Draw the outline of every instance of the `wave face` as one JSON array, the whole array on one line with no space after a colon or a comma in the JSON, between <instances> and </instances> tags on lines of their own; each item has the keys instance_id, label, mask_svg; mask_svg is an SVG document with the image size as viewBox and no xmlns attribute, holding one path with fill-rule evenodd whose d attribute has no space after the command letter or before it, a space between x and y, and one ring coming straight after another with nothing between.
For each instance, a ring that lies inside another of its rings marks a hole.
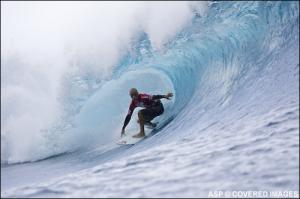
<instances>
[{"instance_id":1,"label":"wave face","mask_svg":"<svg viewBox=\"0 0 300 199\"><path fill-rule=\"evenodd\" d=\"M60 192L64 196L75 196L92 193L101 196L116 197L121 196L144 197L151 196L147 192L145 182L156 184L153 188L151 197L206 196L207 191L220 189L233 190L239 188L238 182L242 183L247 190L255 190L262 187L266 190L299 190L299 112L299 2L289 2L213 2L208 4L205 14L199 14L195 8L192 18L176 35L165 44L162 50L155 49L147 32L141 31L137 33L131 43L130 49L119 59L108 76L99 78L93 74L73 74L65 77L62 104L66 113L58 119L57 123L44 131L43 147L36 153L30 153L25 156L14 156L14 148L5 136L3 142L5 154L1 154L1 161L11 163L43 159L60 153L84 150L88 148L104 147L112 143L118 137L130 101L127 91L133 86L142 92L157 94L173 91L175 95L171 101L163 101L167 111L159 120L173 118L170 122L159 132L142 143L126 150L121 161L104 164L73 176L64 178L64 181L53 181L48 185L31 188L34 196L43 196ZM126 178L139 170L129 170L133 165L139 165L144 172L131 179L132 186L116 188L113 195L106 186L118 187L116 179L122 174L122 183L131 184ZM90 185L84 191L74 185L75 191L67 183L75 183L74 178L83 183L92 176L94 182L100 182L107 185L102 187ZM152 178L146 174L152 171L159 173L164 167L177 174L172 177L163 175ZM6 196L25 196L29 188L6 192ZM128 128L133 130L137 124L131 122ZM139 192L130 192L131 187L138 187ZM180 188L185 187L186 193L179 192ZM132 120L136 120L136 114Z\"/></svg>"}]
</instances>

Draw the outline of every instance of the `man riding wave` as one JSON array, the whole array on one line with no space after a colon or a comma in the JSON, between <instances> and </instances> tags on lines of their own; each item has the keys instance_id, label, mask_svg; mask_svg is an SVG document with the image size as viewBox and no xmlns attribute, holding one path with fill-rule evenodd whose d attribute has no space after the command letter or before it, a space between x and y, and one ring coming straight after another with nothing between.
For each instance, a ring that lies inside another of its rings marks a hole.
<instances>
[{"instance_id":1,"label":"man riding wave","mask_svg":"<svg viewBox=\"0 0 300 199\"><path fill-rule=\"evenodd\" d=\"M169 100L171 99L169 98L173 96L172 92L165 95L154 95L142 94L138 93L137 89L135 88L131 88L129 92L130 96L131 96L132 100L130 104L128 113L125 119L123 127L122 126L121 137L125 133L125 129L131 118L133 112L136 107L142 107L146 109L139 110L138 115L138 120L140 127L140 132L132 137L139 138L143 137L145 136L144 127L145 124L155 127L155 124L152 123L151 120L160 115L164 112L164 108L162 103L161 103L160 99L164 98Z\"/></svg>"}]
</instances>

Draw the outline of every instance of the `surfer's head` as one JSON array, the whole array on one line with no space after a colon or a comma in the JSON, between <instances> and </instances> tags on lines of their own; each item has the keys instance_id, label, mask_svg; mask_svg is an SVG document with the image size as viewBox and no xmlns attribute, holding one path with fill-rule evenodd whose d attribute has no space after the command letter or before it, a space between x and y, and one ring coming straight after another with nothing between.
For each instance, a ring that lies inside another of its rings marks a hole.
<instances>
[{"instance_id":1,"label":"surfer's head","mask_svg":"<svg viewBox=\"0 0 300 199\"><path fill-rule=\"evenodd\" d=\"M138 98L138 92L136 88L131 88L129 92L130 96L133 100Z\"/></svg>"}]
</instances>

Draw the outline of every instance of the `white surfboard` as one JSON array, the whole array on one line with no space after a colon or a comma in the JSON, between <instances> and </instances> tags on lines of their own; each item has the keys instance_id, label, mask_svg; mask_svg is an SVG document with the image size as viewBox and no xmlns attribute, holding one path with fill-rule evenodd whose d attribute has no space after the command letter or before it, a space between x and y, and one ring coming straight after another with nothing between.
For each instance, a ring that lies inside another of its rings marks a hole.
<instances>
[{"instance_id":1,"label":"white surfboard","mask_svg":"<svg viewBox=\"0 0 300 199\"><path fill-rule=\"evenodd\" d=\"M146 136L145 136L141 138L135 138L131 135L125 134L121 139L117 141L117 144L122 145L131 145L135 144L140 141L144 139Z\"/></svg>"},{"instance_id":2,"label":"white surfboard","mask_svg":"<svg viewBox=\"0 0 300 199\"><path fill-rule=\"evenodd\" d=\"M150 137L162 129L174 119L174 116L170 116L172 117L165 118L158 122L155 122L156 126L155 128L151 128L151 126L145 125L145 136L142 138L134 138L133 135L135 135L139 132L139 128L133 129L129 129L122 138L119 139L116 143L120 145L133 145L150 136Z\"/></svg>"},{"instance_id":3,"label":"white surfboard","mask_svg":"<svg viewBox=\"0 0 300 199\"><path fill-rule=\"evenodd\" d=\"M145 136L140 138L133 138L135 137L132 137L138 133L138 129L134 130L132 130L132 129L125 133L116 143L120 145L131 145L135 144L140 141L146 138L148 134L149 135L155 128L150 127L145 125L146 129L145 127Z\"/></svg>"}]
</instances>

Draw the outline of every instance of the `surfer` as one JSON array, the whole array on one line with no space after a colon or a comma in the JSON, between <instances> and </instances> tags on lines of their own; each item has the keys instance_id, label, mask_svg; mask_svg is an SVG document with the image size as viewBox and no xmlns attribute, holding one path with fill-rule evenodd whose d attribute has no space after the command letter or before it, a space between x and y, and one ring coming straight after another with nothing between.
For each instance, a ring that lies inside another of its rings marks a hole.
<instances>
[{"instance_id":1,"label":"surfer","mask_svg":"<svg viewBox=\"0 0 300 199\"><path fill-rule=\"evenodd\" d=\"M136 107L143 107L146 109L139 110L138 115L138 122L140 126L140 132L132 137L139 138L143 137L145 136L144 127L145 124L153 127L157 126L155 124L150 121L154 119L154 118L160 115L164 112L164 108L162 103L161 103L160 99L164 98L170 100L170 99L173 95L172 93L168 93L165 95L154 95L142 94L138 93L137 89L135 88L131 88L129 92L130 96L132 100L130 104L128 113L125 119L123 127L122 128L121 135L122 137L125 132L125 128L129 122L131 118L133 112Z\"/></svg>"}]
</instances>

